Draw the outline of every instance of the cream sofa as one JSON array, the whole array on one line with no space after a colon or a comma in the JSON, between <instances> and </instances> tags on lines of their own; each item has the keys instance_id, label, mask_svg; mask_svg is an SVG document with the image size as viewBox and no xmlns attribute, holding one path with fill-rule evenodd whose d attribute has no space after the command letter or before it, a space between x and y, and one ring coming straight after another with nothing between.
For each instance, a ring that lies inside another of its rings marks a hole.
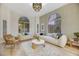
<instances>
[{"instance_id":1,"label":"cream sofa","mask_svg":"<svg viewBox=\"0 0 79 59\"><path fill-rule=\"evenodd\" d=\"M21 41L25 40L23 41L28 40L32 39L32 35L18 35L18 36L21 40Z\"/></svg>"},{"instance_id":2,"label":"cream sofa","mask_svg":"<svg viewBox=\"0 0 79 59\"><path fill-rule=\"evenodd\" d=\"M48 42L58 46L63 47L65 46L67 42L67 38L66 35L62 35L59 39L54 38L50 36L41 36L41 38Z\"/></svg>"}]
</instances>

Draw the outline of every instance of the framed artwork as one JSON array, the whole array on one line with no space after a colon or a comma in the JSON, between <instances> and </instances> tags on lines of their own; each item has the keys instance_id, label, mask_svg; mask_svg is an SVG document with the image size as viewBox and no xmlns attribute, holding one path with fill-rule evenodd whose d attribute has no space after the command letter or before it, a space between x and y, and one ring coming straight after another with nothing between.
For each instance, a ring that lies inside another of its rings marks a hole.
<instances>
[{"instance_id":1,"label":"framed artwork","mask_svg":"<svg viewBox=\"0 0 79 59\"><path fill-rule=\"evenodd\" d=\"M41 24L41 31L44 32L45 28L44 29L44 24Z\"/></svg>"}]
</instances>

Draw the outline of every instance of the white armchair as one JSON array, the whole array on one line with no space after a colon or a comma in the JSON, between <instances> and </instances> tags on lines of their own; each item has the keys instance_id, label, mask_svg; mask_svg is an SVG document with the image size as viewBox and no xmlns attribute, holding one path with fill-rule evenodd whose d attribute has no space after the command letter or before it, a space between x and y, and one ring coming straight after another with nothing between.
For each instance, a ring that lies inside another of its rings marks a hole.
<instances>
[{"instance_id":1,"label":"white armchair","mask_svg":"<svg viewBox=\"0 0 79 59\"><path fill-rule=\"evenodd\" d=\"M32 39L32 35L23 35L19 34L18 36L21 40L22 41L28 40Z\"/></svg>"}]
</instances>

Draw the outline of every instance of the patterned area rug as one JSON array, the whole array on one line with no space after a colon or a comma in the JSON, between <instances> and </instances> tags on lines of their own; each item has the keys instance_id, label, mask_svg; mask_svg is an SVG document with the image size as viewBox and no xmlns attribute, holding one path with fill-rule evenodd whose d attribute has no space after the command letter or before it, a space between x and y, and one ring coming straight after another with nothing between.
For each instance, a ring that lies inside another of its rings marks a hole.
<instances>
[{"instance_id":1,"label":"patterned area rug","mask_svg":"<svg viewBox=\"0 0 79 59\"><path fill-rule=\"evenodd\" d=\"M0 55L9 56L7 55L18 56L75 56L79 55L79 54L71 52L68 48L69 47L62 48L54 45L48 44L50 43L45 43L45 47L41 46L39 46L35 49L32 49L32 45L31 41L27 41L22 43L18 45L17 45L14 47L5 47L5 45L4 44L0 44Z\"/></svg>"}]
</instances>

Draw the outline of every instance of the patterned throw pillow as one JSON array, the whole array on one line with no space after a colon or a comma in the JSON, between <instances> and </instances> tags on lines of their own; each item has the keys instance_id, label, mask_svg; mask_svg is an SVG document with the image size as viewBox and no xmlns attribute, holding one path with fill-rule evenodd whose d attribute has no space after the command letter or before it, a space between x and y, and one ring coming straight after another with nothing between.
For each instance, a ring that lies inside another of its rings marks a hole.
<instances>
[{"instance_id":1,"label":"patterned throw pillow","mask_svg":"<svg viewBox=\"0 0 79 59\"><path fill-rule=\"evenodd\" d=\"M63 35L61 33L57 33L57 39L58 39Z\"/></svg>"}]
</instances>

